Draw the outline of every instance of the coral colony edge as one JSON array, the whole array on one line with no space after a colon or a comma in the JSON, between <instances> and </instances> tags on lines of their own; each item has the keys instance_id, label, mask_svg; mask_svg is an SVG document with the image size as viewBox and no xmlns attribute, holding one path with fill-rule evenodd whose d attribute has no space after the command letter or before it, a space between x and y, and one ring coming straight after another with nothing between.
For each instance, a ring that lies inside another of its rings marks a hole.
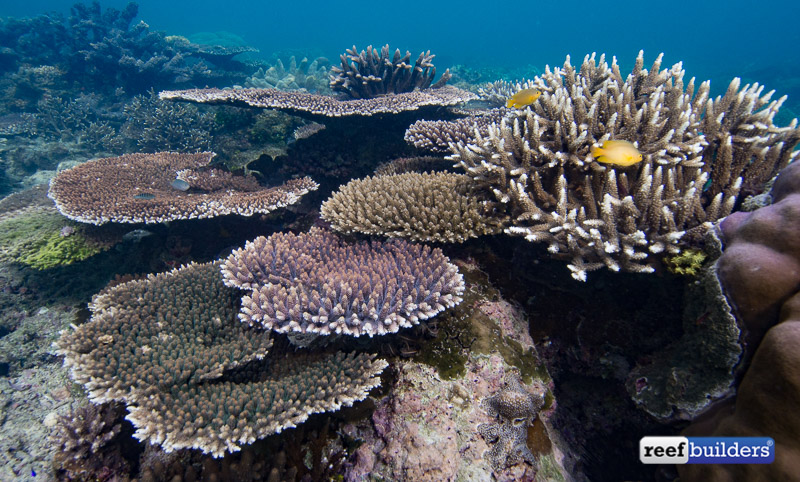
<instances>
[{"instance_id":1,"label":"coral colony edge","mask_svg":"<svg viewBox=\"0 0 800 482\"><path fill-rule=\"evenodd\" d=\"M800 337L800 177L798 121L780 122L785 94L735 78L720 95L659 55L642 52L623 69L615 57L590 52L578 62L569 57L512 80L497 69L436 68L432 51L415 53L392 46L346 46L337 61L300 51L270 57L236 39L213 35L181 37L150 29L132 2L119 11L94 3L73 5L69 14L0 19L0 430L0 480L130 481L595 480L799 480L800 384L796 375ZM654 435L772 437L775 457L772 464L650 465L639 461L639 439Z\"/></svg>"}]
</instances>

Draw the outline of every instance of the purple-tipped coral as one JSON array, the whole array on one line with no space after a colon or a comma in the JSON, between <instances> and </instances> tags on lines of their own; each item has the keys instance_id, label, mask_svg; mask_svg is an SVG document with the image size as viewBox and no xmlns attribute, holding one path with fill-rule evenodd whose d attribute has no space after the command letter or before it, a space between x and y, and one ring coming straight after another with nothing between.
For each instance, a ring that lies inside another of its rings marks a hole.
<instances>
[{"instance_id":1,"label":"purple-tipped coral","mask_svg":"<svg viewBox=\"0 0 800 482\"><path fill-rule=\"evenodd\" d=\"M411 326L461 302L464 285L462 277L441 250L397 240L387 242L349 243L325 230L315 228L304 234L279 233L255 239L228 257L222 268L225 285L251 290L251 295L243 297L240 319L252 325L261 326L280 332L309 332L322 334L381 335Z\"/></svg>"}]
</instances>

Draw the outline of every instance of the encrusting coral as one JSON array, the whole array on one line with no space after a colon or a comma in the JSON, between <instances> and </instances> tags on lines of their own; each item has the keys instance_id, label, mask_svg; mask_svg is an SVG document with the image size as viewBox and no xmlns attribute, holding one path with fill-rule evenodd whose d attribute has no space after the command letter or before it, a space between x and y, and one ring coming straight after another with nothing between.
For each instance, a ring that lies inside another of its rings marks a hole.
<instances>
[{"instance_id":1,"label":"encrusting coral","mask_svg":"<svg viewBox=\"0 0 800 482\"><path fill-rule=\"evenodd\" d=\"M331 79L330 86L333 91L342 93L352 99L368 99L387 94L395 94L417 90L442 87L451 77L448 69L435 84L431 85L436 73L436 69L432 62L434 56L429 51L421 53L412 66L411 61L411 54L408 50L403 55L398 48L391 57L388 43L378 51L370 45L359 53L355 45L340 56L341 67L333 66L331 70Z\"/></svg>"},{"instance_id":2,"label":"encrusting coral","mask_svg":"<svg viewBox=\"0 0 800 482\"><path fill-rule=\"evenodd\" d=\"M400 328L413 326L461 302L465 283L459 271L440 250L400 240L350 243L323 229L312 228L307 234L277 233L267 237L259 237L234 252L225 260L222 271L226 285L250 291L249 296L243 296L240 319L252 326L262 326L278 332L293 332L374 336L397 332Z\"/></svg>"},{"instance_id":3,"label":"encrusting coral","mask_svg":"<svg viewBox=\"0 0 800 482\"><path fill-rule=\"evenodd\" d=\"M272 343L267 333L248 327L236 319L239 293L223 285L219 262L191 265L115 286L92 299L92 321L63 333L56 346L74 380L84 386L93 402L121 401L127 405L130 420L136 428L135 437L161 446L168 452L183 448L196 448L217 457L239 450L241 446L305 421L310 414L336 409L362 399L381 381L377 376L388 364L368 354L299 355L272 361L266 358Z\"/></svg>"},{"instance_id":4,"label":"encrusting coral","mask_svg":"<svg viewBox=\"0 0 800 482\"><path fill-rule=\"evenodd\" d=\"M160 152L152 154L132 154L89 161L61 172L51 180L48 196L54 200L59 211L68 218L85 223L100 224L109 222L132 223L153 223L181 219L208 218L231 214L250 216L256 213L267 213L295 203L306 193L317 189L318 185L308 177L293 179L280 186L268 188L261 187L253 178L237 176L216 169L204 170L215 154L209 152L190 154ZM179 181L186 183L181 187Z\"/></svg>"},{"instance_id":5,"label":"encrusting coral","mask_svg":"<svg viewBox=\"0 0 800 482\"><path fill-rule=\"evenodd\" d=\"M481 405L491 417L498 419L495 423L487 423L479 425L477 429L480 434L492 448L484 455L494 470L499 471L524 460L535 467L537 462L527 445L528 429L535 419L538 412L545 406L545 390L538 390L533 394L524 388L518 372L511 372L506 375L505 387L497 393L481 401Z\"/></svg>"},{"instance_id":6,"label":"encrusting coral","mask_svg":"<svg viewBox=\"0 0 800 482\"><path fill-rule=\"evenodd\" d=\"M505 205L513 219L506 233L523 236L529 241L547 243L551 254L568 259L574 279L585 280L587 271L602 267L635 272L653 272L647 254L679 254L682 240L690 229L706 230L710 223L731 213L742 186L760 186L798 155L793 149L800 139L796 121L784 129L771 124L784 98L770 102L772 92L762 95L763 87L756 84L739 89L739 79L732 81L725 96L709 99L710 82L701 83L695 94L694 79L685 84L681 63L661 71L661 55L648 70L643 68L643 53L639 55L632 73L624 79L615 60L609 66L602 57L587 56L578 72L567 60L562 69L547 70L533 82L543 95L527 109L490 126L485 136L476 128L473 139L452 144L453 159L501 205ZM591 149L607 140L633 141L645 160L630 167L599 164L591 155Z\"/></svg>"},{"instance_id":7,"label":"encrusting coral","mask_svg":"<svg viewBox=\"0 0 800 482\"><path fill-rule=\"evenodd\" d=\"M413 241L459 243L475 237L502 232L502 221L485 214L477 196L469 196L469 178L461 174L440 172L436 173L423 173L409 172L400 174L379 175L354 180L343 186L321 205L320 214L335 230L346 233L358 232L368 234L407 238Z\"/></svg>"}]
</instances>

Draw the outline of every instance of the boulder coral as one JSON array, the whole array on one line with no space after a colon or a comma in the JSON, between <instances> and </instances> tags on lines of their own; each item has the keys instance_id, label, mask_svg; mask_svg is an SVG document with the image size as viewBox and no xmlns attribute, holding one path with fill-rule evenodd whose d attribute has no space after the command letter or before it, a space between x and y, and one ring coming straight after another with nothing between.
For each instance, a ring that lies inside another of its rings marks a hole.
<instances>
[{"instance_id":1,"label":"boulder coral","mask_svg":"<svg viewBox=\"0 0 800 482\"><path fill-rule=\"evenodd\" d=\"M737 399L728 401L697 420L683 432L688 436L769 436L775 440L775 460L772 464L692 465L677 466L682 480L798 480L800 472L800 445L797 435L800 431L800 418L796 414L800 401L800 352L796 349L800 342L800 242L800 164L792 163L780 173L771 191L773 203L750 213L733 213L719 224L725 249L718 266L718 275L743 329L748 353L754 353L737 391Z\"/></svg>"}]
</instances>

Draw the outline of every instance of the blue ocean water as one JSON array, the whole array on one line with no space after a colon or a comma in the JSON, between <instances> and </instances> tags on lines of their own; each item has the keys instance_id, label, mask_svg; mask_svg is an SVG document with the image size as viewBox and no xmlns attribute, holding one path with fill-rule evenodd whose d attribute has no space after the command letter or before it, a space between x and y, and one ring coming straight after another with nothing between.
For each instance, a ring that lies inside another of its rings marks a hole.
<instances>
[{"instance_id":1,"label":"blue ocean water","mask_svg":"<svg viewBox=\"0 0 800 482\"><path fill-rule=\"evenodd\" d=\"M426 49L437 55L435 63L440 69L458 64L476 68L490 67L512 69L528 66L561 65L568 53L576 64L591 51L615 56L625 69L631 65L639 50L644 50L647 64L663 51L665 67L682 60L689 76L702 80L711 79L714 93L724 89L732 77L741 77L747 82L757 81L790 97L787 107L795 111L800 99L800 29L796 29L796 15L791 14L794 2L771 0L754 3L746 0L646 2L627 0L605 5L587 1L502 3L481 1L437 2L411 0L404 2L350 2L339 4L314 0L299 2L265 2L255 1L221 2L217 0L171 1L140 0L137 21L144 20L151 28L172 34L188 36L202 32L228 32L236 35L268 57L275 53L290 51L317 52L334 60L350 46L387 45L416 53ZM25 17L56 10L67 15L74 1L32 0L24 2L2 2L0 17ZM128 2L124 0L101 1L103 7L123 8Z\"/></svg>"}]
</instances>

